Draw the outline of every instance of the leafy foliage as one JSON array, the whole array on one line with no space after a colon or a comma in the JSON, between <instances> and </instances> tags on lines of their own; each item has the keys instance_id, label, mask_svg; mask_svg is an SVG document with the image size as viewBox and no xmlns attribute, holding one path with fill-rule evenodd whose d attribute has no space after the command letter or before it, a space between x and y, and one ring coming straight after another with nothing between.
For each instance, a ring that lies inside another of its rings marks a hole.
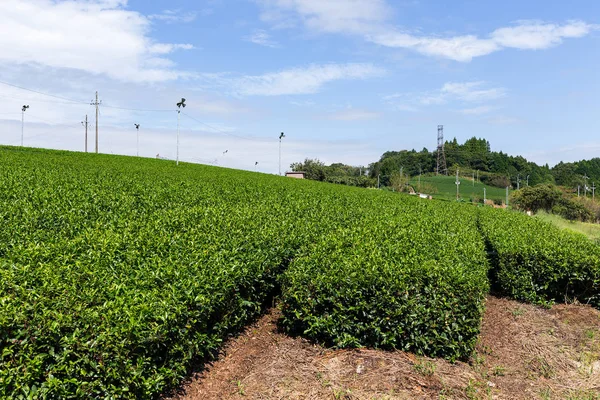
<instances>
[{"instance_id":1,"label":"leafy foliage","mask_svg":"<svg viewBox=\"0 0 600 400\"><path fill-rule=\"evenodd\" d=\"M477 230L475 210L455 204L425 202L403 196L402 200L389 198L373 198L371 204L364 204L359 218L354 218L342 227L336 227L314 244L308 253L296 258L283 276L283 324L289 331L301 334L314 340L339 347L367 346L410 350L418 353L455 359L468 357L471 353L478 334L485 296L488 290L487 275L487 262L483 241Z\"/></svg>"},{"instance_id":2,"label":"leafy foliage","mask_svg":"<svg viewBox=\"0 0 600 400\"><path fill-rule=\"evenodd\" d=\"M541 184L536 186L526 187L512 193L511 198L513 206L523 210L532 210L534 213L543 210L549 212L559 200L562 196L562 193L556 186L547 184Z\"/></svg>"},{"instance_id":3,"label":"leafy foliage","mask_svg":"<svg viewBox=\"0 0 600 400\"><path fill-rule=\"evenodd\" d=\"M488 245L495 254L492 267L494 283L501 292L519 300L543 304L551 302L576 299L581 302L600 307L600 247L582 235L562 230L549 223L514 212L491 209L481 209L479 213L480 226Z\"/></svg>"},{"instance_id":4,"label":"leafy foliage","mask_svg":"<svg viewBox=\"0 0 600 400\"><path fill-rule=\"evenodd\" d=\"M429 202L395 194L182 163L178 166L161 160L0 147L0 358L0 398L154 398L183 379L195 363L214 357L223 340L260 313L275 291L281 288L285 327L312 339L341 347L366 346L403 349L455 359L468 356L475 343L488 286L485 244L477 228L477 209L459 204ZM505 291L518 298L539 302L567 295L598 305L598 248L576 235L564 235L518 216L485 210L478 217L485 239L495 247L500 261L496 274ZM507 227L519 227L515 236L506 235Z\"/></svg>"},{"instance_id":5,"label":"leafy foliage","mask_svg":"<svg viewBox=\"0 0 600 400\"><path fill-rule=\"evenodd\" d=\"M214 355L224 337L258 314L276 286L276 278L297 249L319 231L315 222L330 205L316 196L315 184L203 166L176 165L158 160L6 148L0 150L0 282L0 398L26 397L81 398L107 397L124 398L150 398L182 380L194 362Z\"/></svg>"}]
</instances>

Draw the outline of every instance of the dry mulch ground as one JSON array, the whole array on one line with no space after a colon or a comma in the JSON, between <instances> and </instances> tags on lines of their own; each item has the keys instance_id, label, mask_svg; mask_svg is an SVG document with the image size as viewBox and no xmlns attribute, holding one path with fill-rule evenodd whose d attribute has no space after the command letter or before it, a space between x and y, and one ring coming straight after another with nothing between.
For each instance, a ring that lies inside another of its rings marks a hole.
<instances>
[{"instance_id":1,"label":"dry mulch ground","mask_svg":"<svg viewBox=\"0 0 600 400\"><path fill-rule=\"evenodd\" d=\"M600 311L581 305L556 305L550 310L490 296L488 300L477 351L469 363L450 363L444 360L419 357L409 353L363 349L355 350L333 350L314 345L302 339L289 337L277 330L278 311L274 309L225 345L222 356L204 371L196 374L181 388L175 399L229 400L236 399L369 399L549 399L600 400Z\"/></svg>"}]
</instances>

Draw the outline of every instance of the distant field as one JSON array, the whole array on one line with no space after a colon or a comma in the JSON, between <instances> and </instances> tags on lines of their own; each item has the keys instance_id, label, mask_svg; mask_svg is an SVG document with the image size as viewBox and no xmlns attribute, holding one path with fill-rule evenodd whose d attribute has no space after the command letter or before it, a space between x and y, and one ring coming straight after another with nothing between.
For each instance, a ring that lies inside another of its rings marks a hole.
<instances>
[{"instance_id":1,"label":"distant field","mask_svg":"<svg viewBox=\"0 0 600 400\"><path fill-rule=\"evenodd\" d=\"M475 197L479 199L479 203L483 201L484 193L484 188L486 188L486 198L492 200L505 201L506 197L506 190L504 189L488 186L478 182L473 183L472 179L460 178L460 183L459 193L461 198L467 200L471 200ZM437 193L432 193L432 197L452 200L456 200L456 185L454 176L421 176L421 185L429 185L436 188ZM416 188L418 184L419 180L418 176L411 179L410 183Z\"/></svg>"},{"instance_id":2,"label":"distant field","mask_svg":"<svg viewBox=\"0 0 600 400\"><path fill-rule=\"evenodd\" d=\"M565 229L584 234L594 241L600 242L600 224L588 223L577 221L570 221L563 218L559 216L550 214L543 212L539 212L541 213L536 214L536 217L541 219L552 223L560 228Z\"/></svg>"}]
</instances>

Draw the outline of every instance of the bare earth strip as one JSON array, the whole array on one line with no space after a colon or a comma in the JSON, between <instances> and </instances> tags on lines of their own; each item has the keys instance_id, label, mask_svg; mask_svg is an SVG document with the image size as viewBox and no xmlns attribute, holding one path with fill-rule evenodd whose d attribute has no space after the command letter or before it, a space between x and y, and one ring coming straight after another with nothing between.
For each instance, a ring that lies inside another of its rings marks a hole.
<instances>
[{"instance_id":1,"label":"bare earth strip","mask_svg":"<svg viewBox=\"0 0 600 400\"><path fill-rule=\"evenodd\" d=\"M234 399L432 399L579 399L591 400L600 399L600 311L584 305L556 305L551 310L489 296L477 352L469 363L450 363L443 360L420 357L399 351L391 352L365 349L355 350L333 350L314 345L300 338L292 338L278 331L276 323L279 315L275 309L263 317L239 336L230 340L224 349L221 357L204 371L195 375L181 388L175 399L229 400Z\"/></svg>"}]
</instances>

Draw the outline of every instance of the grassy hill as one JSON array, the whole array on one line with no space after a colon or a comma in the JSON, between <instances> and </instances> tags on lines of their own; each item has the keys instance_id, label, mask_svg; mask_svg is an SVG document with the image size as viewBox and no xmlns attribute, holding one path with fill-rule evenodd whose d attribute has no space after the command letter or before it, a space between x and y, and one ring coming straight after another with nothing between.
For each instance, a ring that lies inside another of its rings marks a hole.
<instances>
[{"instance_id":1,"label":"grassy hill","mask_svg":"<svg viewBox=\"0 0 600 400\"><path fill-rule=\"evenodd\" d=\"M461 183L459 190L460 198L469 201L475 199L479 202L483 202L484 194L484 187L486 190L486 199L501 202L506 202L506 190L504 189L485 185L479 182L475 182L471 179L461 177L459 179ZM424 192L430 194L435 198L450 200L456 200L456 185L454 176L421 176L420 181ZM417 189L419 180L418 176L411 178L410 184ZM435 193L428 193L427 189L431 187L434 188Z\"/></svg>"}]
</instances>

